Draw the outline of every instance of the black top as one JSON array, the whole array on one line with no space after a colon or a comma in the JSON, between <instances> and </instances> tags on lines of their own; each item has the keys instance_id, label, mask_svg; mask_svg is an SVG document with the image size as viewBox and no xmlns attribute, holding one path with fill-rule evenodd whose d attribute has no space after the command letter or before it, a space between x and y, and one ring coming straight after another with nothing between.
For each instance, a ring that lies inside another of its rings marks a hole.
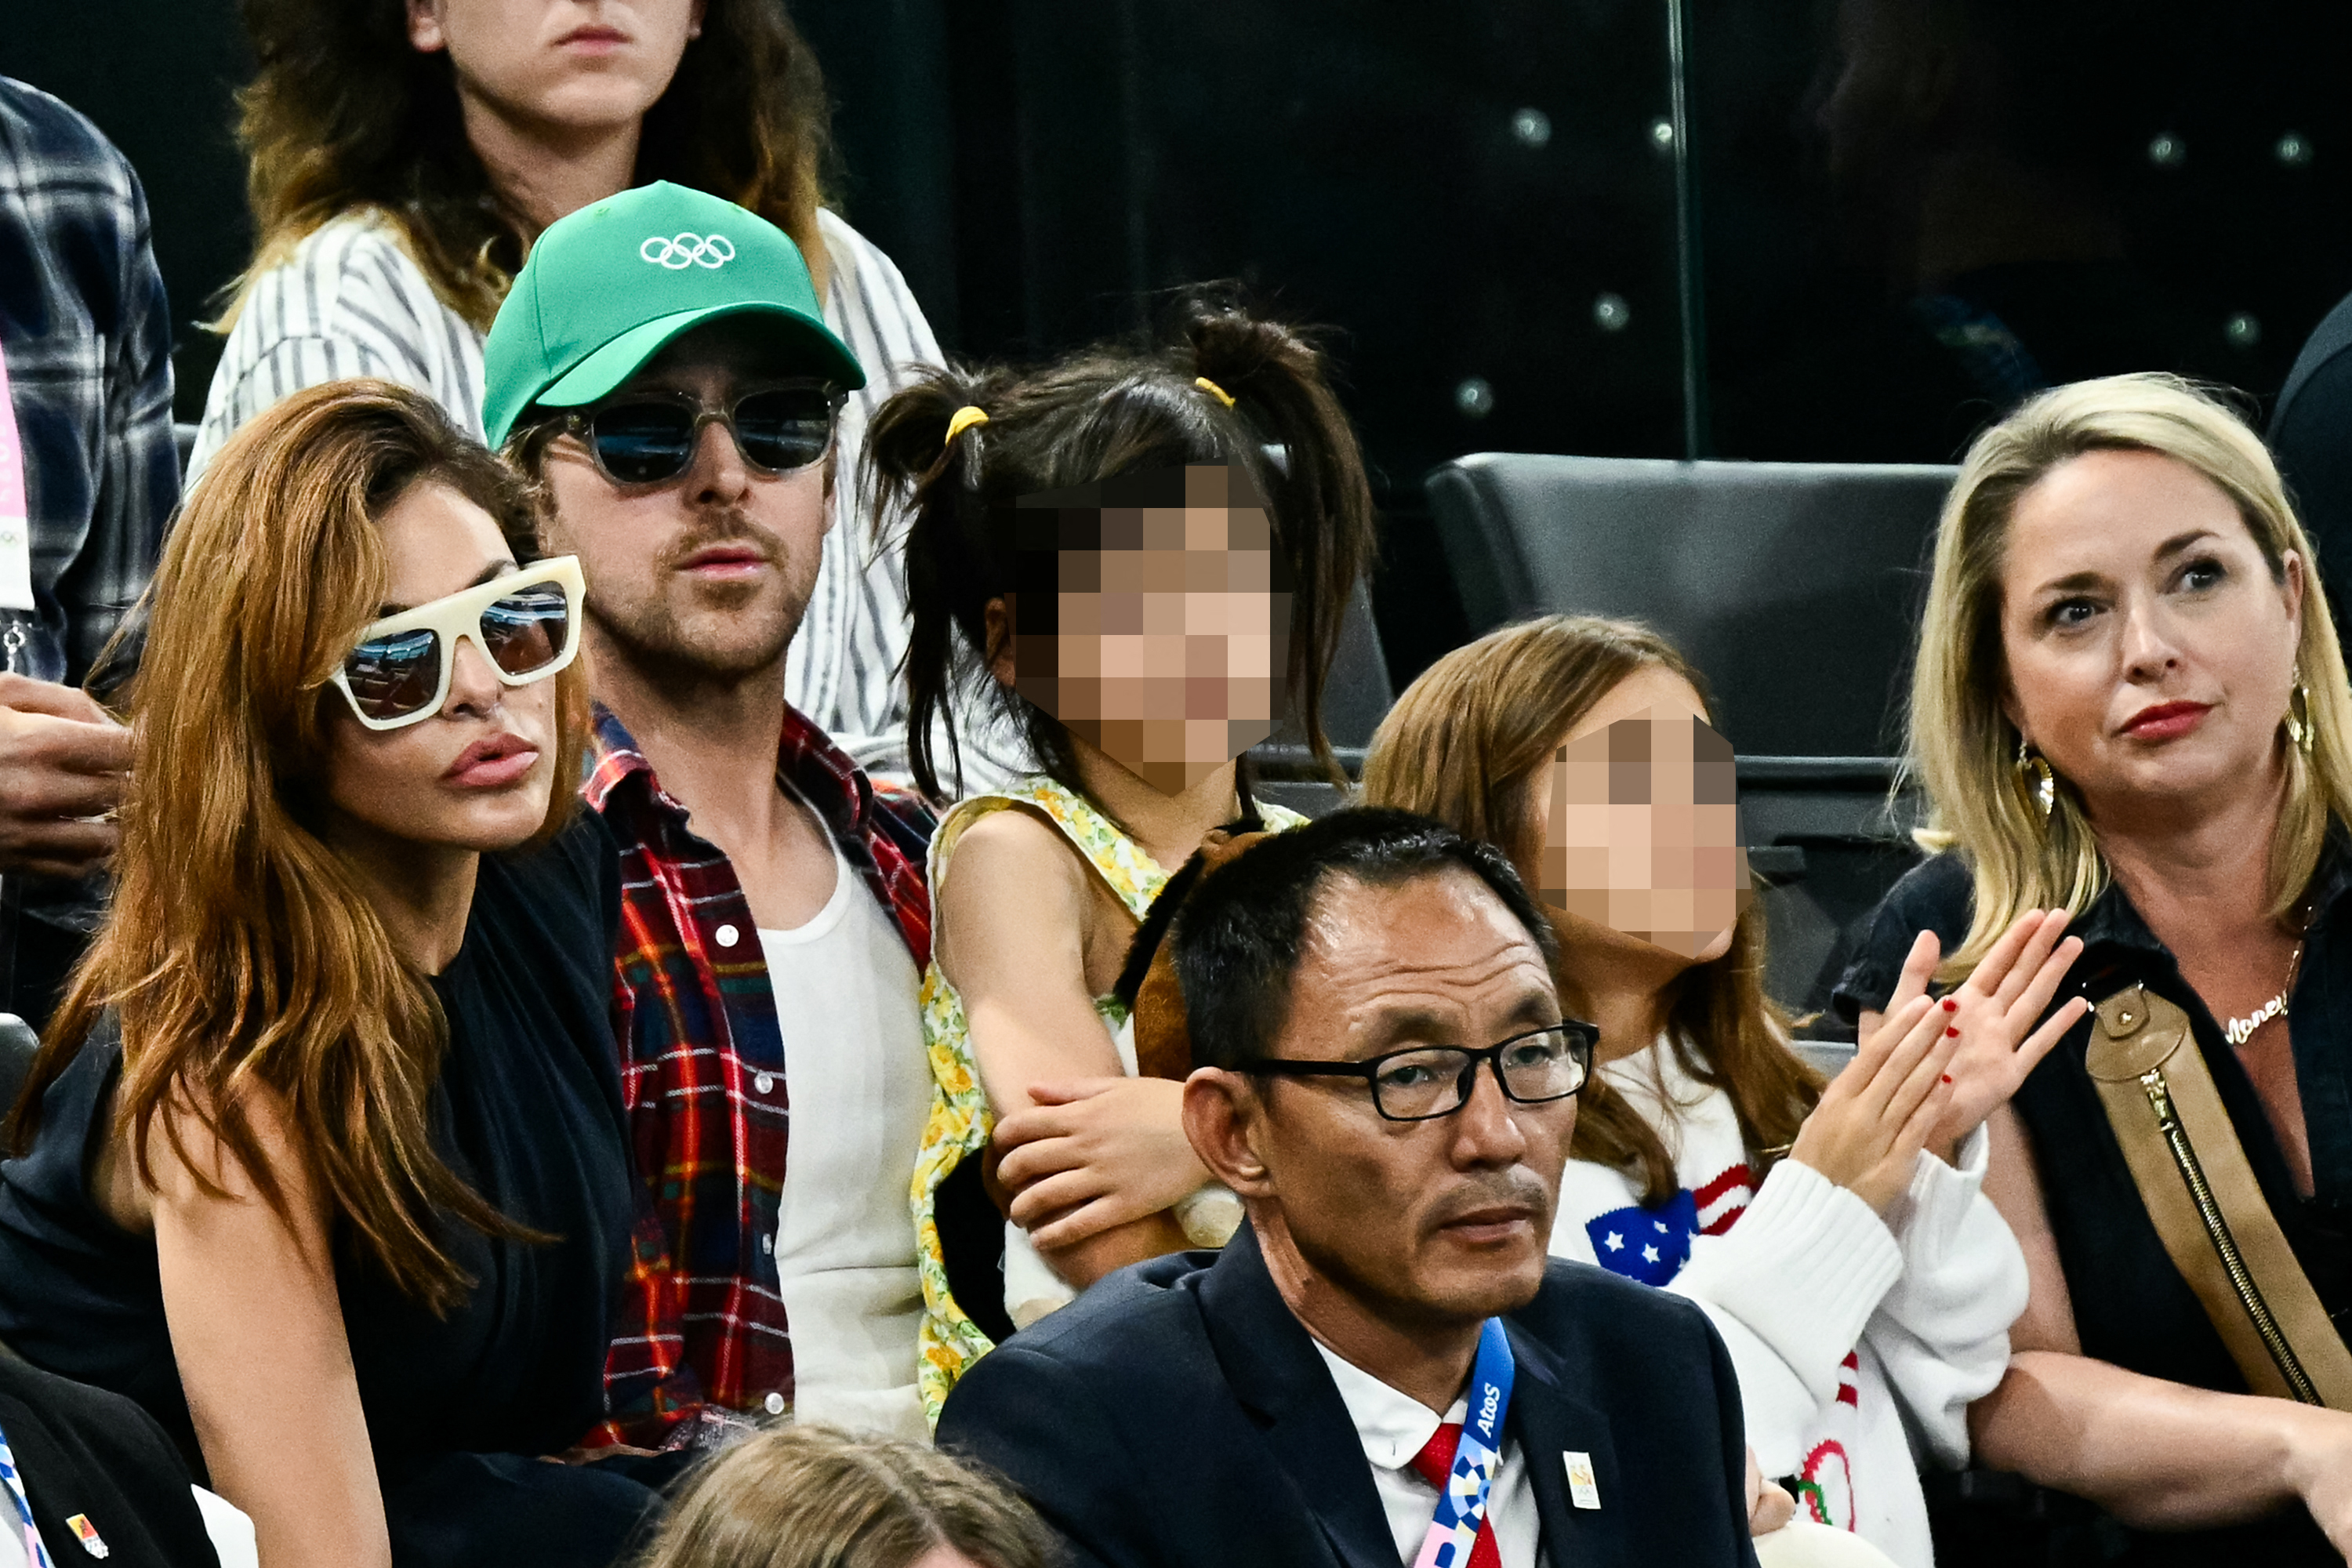
<instances>
[{"instance_id":1,"label":"black top","mask_svg":"<svg viewBox=\"0 0 2352 1568\"><path fill-rule=\"evenodd\" d=\"M1326 1365L1272 1281L1251 1227L1244 1225L1223 1252L1172 1254L1121 1270L977 1362L951 1391L937 1431L941 1447L971 1454L1012 1479L1071 1545L1073 1568L1188 1568L1205 1563L1282 1564L1288 1568L1396 1568L1397 1552L1357 1430ZM1686 1568L1755 1564L1747 1528L1744 1433L1737 1380L1721 1339L1692 1303L1587 1265L1553 1259L1536 1299L1504 1320L1517 1370L1506 1429L1519 1442L1539 1515L1541 1546L1553 1564L1647 1563ZM1562 1455L1590 1456L1600 1507L1573 1507Z\"/></svg>"},{"instance_id":2,"label":"black top","mask_svg":"<svg viewBox=\"0 0 2352 1568\"><path fill-rule=\"evenodd\" d=\"M505 1215L561 1238L550 1246L495 1240L452 1220L440 1225L440 1242L476 1285L444 1320L398 1293L340 1232L335 1238L337 1285L377 1464L388 1482L448 1451L540 1455L567 1448L601 1418L609 1314L628 1256L633 1183L608 1005L619 892L614 853L599 822L585 813L546 849L524 858L484 857L460 952L432 984L448 1021L449 1045L427 1108L432 1145L454 1172ZM153 1237L119 1229L89 1197L86 1176L106 1134L121 1055L111 1029L95 1034L46 1095L33 1151L0 1165L0 1339L38 1366L134 1397L200 1462L166 1330Z\"/></svg>"},{"instance_id":3,"label":"black top","mask_svg":"<svg viewBox=\"0 0 2352 1568\"><path fill-rule=\"evenodd\" d=\"M66 1521L79 1515L88 1521L107 1550L106 1568L216 1568L217 1558L190 1487L190 1474L183 1458L152 1417L123 1397L51 1375L18 1360L0 1355L0 1431L11 1447L34 1521L54 1563L71 1568L79 1541ZM14 1502L0 1500L0 1519L13 1526Z\"/></svg>"},{"instance_id":4,"label":"black top","mask_svg":"<svg viewBox=\"0 0 2352 1568\"><path fill-rule=\"evenodd\" d=\"M2051 1006L2079 994L2095 1003L2136 983L2181 1006L2264 1196L2339 1331L2352 1317L2352 857L2332 843L2315 880L2306 945L2289 1005L2293 1048L2314 1171L2315 1196L2301 1199L2256 1091L2218 1024L2118 885L2112 884L2071 927L2085 946ZM2223 1392L2246 1393L2246 1384L2195 1296L2164 1251L2084 1063L2092 1025L2086 1016L2038 1065L2011 1100L2032 1147L2084 1353L2147 1375ZM1948 952L1967 933L1972 916L1972 881L1957 855L1935 857L1903 878L1884 900L1834 995L1834 1008L1851 1022L1862 1009L1883 1011L1918 930L1934 930Z\"/></svg>"}]
</instances>

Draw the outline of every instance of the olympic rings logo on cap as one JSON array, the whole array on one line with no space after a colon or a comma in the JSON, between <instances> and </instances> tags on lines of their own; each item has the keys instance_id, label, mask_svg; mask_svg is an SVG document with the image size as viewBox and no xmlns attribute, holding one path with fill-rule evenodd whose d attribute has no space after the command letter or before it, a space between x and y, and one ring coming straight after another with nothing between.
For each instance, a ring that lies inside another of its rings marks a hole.
<instances>
[{"instance_id":1,"label":"olympic rings logo on cap","mask_svg":"<svg viewBox=\"0 0 2352 1568\"><path fill-rule=\"evenodd\" d=\"M674 271L698 265L715 270L735 258L736 249L725 236L715 233L705 237L683 231L674 237L650 236L640 244L641 259Z\"/></svg>"}]
</instances>

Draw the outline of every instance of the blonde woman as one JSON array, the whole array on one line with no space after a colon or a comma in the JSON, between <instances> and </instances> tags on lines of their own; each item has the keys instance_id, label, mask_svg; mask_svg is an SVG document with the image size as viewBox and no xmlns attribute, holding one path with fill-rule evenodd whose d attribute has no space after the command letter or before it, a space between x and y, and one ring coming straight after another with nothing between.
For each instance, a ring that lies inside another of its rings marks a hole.
<instances>
[{"instance_id":1,"label":"blonde woman","mask_svg":"<svg viewBox=\"0 0 2352 1568\"><path fill-rule=\"evenodd\" d=\"M2336 1563L2352 1542L2352 1415L2255 1396L2160 1242L2085 1067L2086 1006L2137 984L2182 1009L2265 1202L2328 1312L2352 1308L2352 1247L2343 1222L2352 1188L2352 951L2346 948L2347 824L2352 821L2352 709L2334 626L2312 575L2311 551L2263 444L2226 406L2175 377L2131 374L2046 392L1980 437L1966 459L1941 524L1911 700L1911 754L1932 806L1937 855L1895 888L1838 993L1841 1008L1873 1028L1914 931L1926 926L1947 939L1947 978L1968 973L2019 910L2062 905L2086 947L2055 1007L2074 1013L2071 1031L1994 1118L1988 1192L2015 1231L2028 1258L2032 1291L2005 1381L1970 1413L1979 1459L2095 1501L2140 1531L2133 1561Z\"/></svg>"},{"instance_id":2,"label":"blonde woman","mask_svg":"<svg viewBox=\"0 0 2352 1568\"><path fill-rule=\"evenodd\" d=\"M1060 1558L1052 1533L1009 1488L945 1455L915 1444L879 1438L858 1438L824 1426L800 1426L764 1432L729 1450L697 1474L643 1562L642 1568L1049 1568Z\"/></svg>"}]
</instances>

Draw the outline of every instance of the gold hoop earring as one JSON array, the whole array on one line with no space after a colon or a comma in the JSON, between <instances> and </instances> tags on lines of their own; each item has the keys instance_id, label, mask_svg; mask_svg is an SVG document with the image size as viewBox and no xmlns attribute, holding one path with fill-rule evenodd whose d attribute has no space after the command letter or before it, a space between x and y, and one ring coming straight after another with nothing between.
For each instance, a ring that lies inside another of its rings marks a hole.
<instances>
[{"instance_id":1,"label":"gold hoop earring","mask_svg":"<svg viewBox=\"0 0 2352 1568\"><path fill-rule=\"evenodd\" d=\"M2287 712L2284 722L2290 740L2306 758L2312 754L2315 742L2315 727L2311 715L2309 691L2298 670L2295 683L2289 695Z\"/></svg>"},{"instance_id":2,"label":"gold hoop earring","mask_svg":"<svg viewBox=\"0 0 2352 1568\"><path fill-rule=\"evenodd\" d=\"M2020 735L2014 767L2021 787L2029 803L2037 808L2042 819L2046 823L2053 814L2056 795L2055 775L2045 759Z\"/></svg>"}]
</instances>

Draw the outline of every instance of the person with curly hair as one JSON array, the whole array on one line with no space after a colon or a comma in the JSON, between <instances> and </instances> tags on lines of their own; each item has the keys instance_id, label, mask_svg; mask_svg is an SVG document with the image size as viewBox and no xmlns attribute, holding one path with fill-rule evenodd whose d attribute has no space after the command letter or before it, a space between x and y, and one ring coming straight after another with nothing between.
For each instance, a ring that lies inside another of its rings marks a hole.
<instances>
[{"instance_id":1,"label":"person with curly hair","mask_svg":"<svg viewBox=\"0 0 2352 1568\"><path fill-rule=\"evenodd\" d=\"M843 468L854 473L868 412L941 351L921 310L891 259L822 204L830 139L828 99L819 64L778 0L243 0L243 17L259 69L239 96L257 250L217 324L227 337L188 469L193 480L237 426L294 391L342 376L374 375L428 392L467 435L483 437L482 342L530 247L552 222L626 189L665 180L723 197L783 229L807 258L827 322L870 373L839 422ZM904 701L892 675L906 646L906 609L894 557L872 547L846 485L837 492L803 644L790 668L791 700L866 766L903 772ZM732 244L714 232L647 237L649 265L723 266Z\"/></svg>"}]
</instances>

